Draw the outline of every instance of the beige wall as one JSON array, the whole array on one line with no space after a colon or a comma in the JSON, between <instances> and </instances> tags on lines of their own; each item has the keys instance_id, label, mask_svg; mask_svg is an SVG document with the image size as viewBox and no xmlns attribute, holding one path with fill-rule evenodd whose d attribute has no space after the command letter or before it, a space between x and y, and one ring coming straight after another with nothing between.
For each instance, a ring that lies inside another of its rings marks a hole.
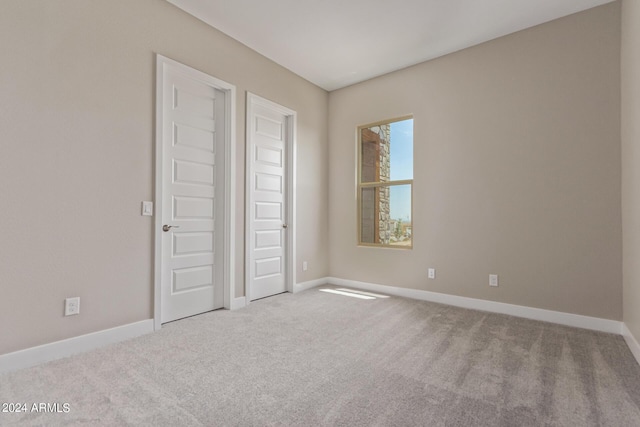
<instances>
[{"instance_id":1,"label":"beige wall","mask_svg":"<svg viewBox=\"0 0 640 427\"><path fill-rule=\"evenodd\" d=\"M310 261L308 272L298 271L298 283L328 275L327 200L327 93L162 0L121 0L99 1L73 0L0 0L0 127L3 136L0 145L0 289L0 354L146 319L152 318L153 284L153 218L140 216L140 201L153 200L155 51L237 86L237 190L236 295L244 295L244 129L245 91L250 91L298 111L298 149L297 258ZM63 317L63 299L72 296L82 297L80 316Z\"/></svg>"},{"instance_id":2,"label":"beige wall","mask_svg":"<svg viewBox=\"0 0 640 427\"><path fill-rule=\"evenodd\" d=\"M330 272L336 277L451 294L617 320L622 319L620 107L620 3L611 3L331 93L329 98ZM356 246L355 137L356 126L413 113L414 117L414 163L413 250L368 248ZM490 272L501 276L498 289L487 286ZM437 279L427 280L427 267L437 268Z\"/></svg>"},{"instance_id":3,"label":"beige wall","mask_svg":"<svg viewBox=\"0 0 640 427\"><path fill-rule=\"evenodd\" d=\"M640 25L640 3L636 0L624 0L622 4L622 155L622 194L623 242L623 275L624 321L637 340L640 340Z\"/></svg>"}]
</instances>

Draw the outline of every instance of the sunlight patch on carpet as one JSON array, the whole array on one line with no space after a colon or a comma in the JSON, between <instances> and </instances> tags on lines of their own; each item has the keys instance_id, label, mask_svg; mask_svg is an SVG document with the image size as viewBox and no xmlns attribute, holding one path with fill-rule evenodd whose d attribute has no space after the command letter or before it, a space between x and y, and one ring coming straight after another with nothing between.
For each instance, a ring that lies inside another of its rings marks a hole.
<instances>
[{"instance_id":1,"label":"sunlight patch on carpet","mask_svg":"<svg viewBox=\"0 0 640 427\"><path fill-rule=\"evenodd\" d=\"M343 290L323 288L318 291L346 296L367 300L373 300L377 298L375 296L365 295L358 293L356 293L350 290Z\"/></svg>"},{"instance_id":2,"label":"sunlight patch on carpet","mask_svg":"<svg viewBox=\"0 0 640 427\"><path fill-rule=\"evenodd\" d=\"M343 288L339 288L336 290L352 293L369 296L377 298L389 298L389 296L375 293L362 291L349 289Z\"/></svg>"}]
</instances>

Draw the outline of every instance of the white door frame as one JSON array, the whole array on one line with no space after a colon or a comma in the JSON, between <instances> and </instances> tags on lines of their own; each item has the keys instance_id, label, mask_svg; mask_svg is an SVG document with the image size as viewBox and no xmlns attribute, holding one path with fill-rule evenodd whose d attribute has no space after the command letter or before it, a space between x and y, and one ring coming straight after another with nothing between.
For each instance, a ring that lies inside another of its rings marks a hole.
<instances>
[{"instance_id":1,"label":"white door frame","mask_svg":"<svg viewBox=\"0 0 640 427\"><path fill-rule=\"evenodd\" d=\"M165 95L163 87L163 78L165 71L169 68L186 73L191 77L215 88L225 92L226 128L224 146L224 167L225 171L224 200L223 269L224 285L224 309L231 309L234 298L235 282L234 272L235 258L235 182L236 178L235 163L235 140L236 90L235 86L156 53L156 96L155 159L155 208L154 234L155 238L154 269L154 329L158 331L161 327L161 272L162 254L161 249L162 233L162 219L160 214L163 200L162 184L163 166L163 102Z\"/></svg>"},{"instance_id":2,"label":"white door frame","mask_svg":"<svg viewBox=\"0 0 640 427\"><path fill-rule=\"evenodd\" d=\"M246 305L250 303L251 286L250 279L250 245L247 240L250 236L250 208L252 201L250 187L252 171L252 164L250 156L253 151L254 142L252 140L250 119L253 114L253 105L261 105L276 110L287 117L287 138L285 142L287 152L285 173L287 174L285 195L287 207L285 213L288 226L286 234L285 270L286 290L292 294L296 277L296 207L295 195L296 191L296 168L297 112L247 91L246 102L246 119L245 174L245 281L245 293Z\"/></svg>"}]
</instances>

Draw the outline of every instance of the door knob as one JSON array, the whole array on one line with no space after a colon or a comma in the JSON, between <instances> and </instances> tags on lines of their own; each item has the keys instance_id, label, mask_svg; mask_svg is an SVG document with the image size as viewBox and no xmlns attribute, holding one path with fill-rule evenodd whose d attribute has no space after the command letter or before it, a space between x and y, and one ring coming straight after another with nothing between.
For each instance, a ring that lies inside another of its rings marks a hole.
<instances>
[{"instance_id":1,"label":"door knob","mask_svg":"<svg viewBox=\"0 0 640 427\"><path fill-rule=\"evenodd\" d=\"M287 224L282 224L282 226L285 230L288 226Z\"/></svg>"},{"instance_id":2,"label":"door knob","mask_svg":"<svg viewBox=\"0 0 640 427\"><path fill-rule=\"evenodd\" d=\"M171 228L180 228L180 226L174 226L166 225L167 224L163 225L162 229L165 233L166 232L170 231Z\"/></svg>"}]
</instances>

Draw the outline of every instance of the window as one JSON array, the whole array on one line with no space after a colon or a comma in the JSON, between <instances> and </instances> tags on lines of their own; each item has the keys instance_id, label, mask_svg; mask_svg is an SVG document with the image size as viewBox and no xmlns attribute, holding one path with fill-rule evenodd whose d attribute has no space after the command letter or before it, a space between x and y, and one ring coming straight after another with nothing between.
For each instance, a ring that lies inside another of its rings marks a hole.
<instances>
[{"instance_id":1,"label":"window","mask_svg":"<svg viewBox=\"0 0 640 427\"><path fill-rule=\"evenodd\" d=\"M359 245L404 248L412 248L412 196L413 174L413 117L401 118L358 127L358 237Z\"/></svg>"}]
</instances>

